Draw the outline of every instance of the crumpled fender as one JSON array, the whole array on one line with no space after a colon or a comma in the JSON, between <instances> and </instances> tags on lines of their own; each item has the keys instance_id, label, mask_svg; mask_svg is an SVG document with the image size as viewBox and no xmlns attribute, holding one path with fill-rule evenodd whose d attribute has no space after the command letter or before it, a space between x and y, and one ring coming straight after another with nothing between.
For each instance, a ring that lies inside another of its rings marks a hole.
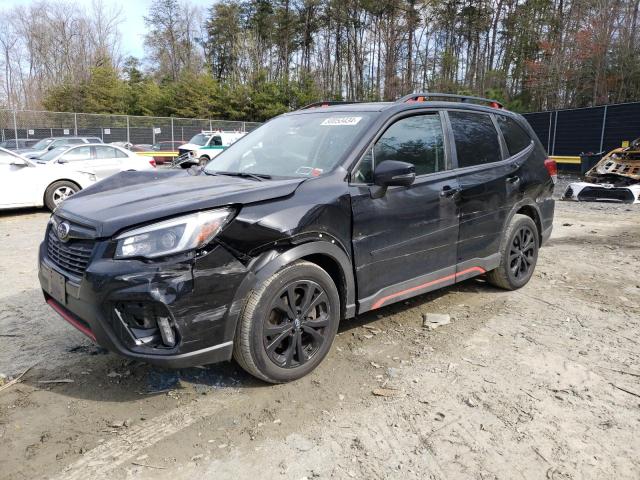
<instances>
[{"instance_id":1,"label":"crumpled fender","mask_svg":"<svg viewBox=\"0 0 640 480\"><path fill-rule=\"evenodd\" d=\"M342 248L330 241L312 241L294 247L283 252L272 250L263 253L253 261L249 272L237 290L229 311L228 321L233 323L235 332L235 326L248 296L252 290L285 266L295 261L310 255L321 254L329 257L339 265L344 280L346 301L342 308L343 319L355 316L356 307L355 302L355 283L352 262Z\"/></svg>"}]
</instances>

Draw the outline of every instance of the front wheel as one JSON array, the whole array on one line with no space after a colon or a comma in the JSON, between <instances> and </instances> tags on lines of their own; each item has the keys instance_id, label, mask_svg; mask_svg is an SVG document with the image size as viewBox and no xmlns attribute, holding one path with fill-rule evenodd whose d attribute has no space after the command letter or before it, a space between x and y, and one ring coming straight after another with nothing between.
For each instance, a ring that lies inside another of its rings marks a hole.
<instances>
[{"instance_id":1,"label":"front wheel","mask_svg":"<svg viewBox=\"0 0 640 480\"><path fill-rule=\"evenodd\" d=\"M340 316L340 302L337 288L329 275L320 267L310 262L298 261L282 269L266 281L250 295L240 319L234 343L234 357L243 369L258 378L271 383L283 383L301 378L317 367L329 351L338 327Z\"/></svg>"},{"instance_id":2,"label":"front wheel","mask_svg":"<svg viewBox=\"0 0 640 480\"><path fill-rule=\"evenodd\" d=\"M199 159L199 160L198 164L203 167L208 163L210 159L206 156L201 156Z\"/></svg>"},{"instance_id":3,"label":"front wheel","mask_svg":"<svg viewBox=\"0 0 640 480\"><path fill-rule=\"evenodd\" d=\"M500 250L500 263L498 267L488 273L487 278L490 283L498 287L508 290L513 290L523 287L530 279L533 274L537 261L539 245L538 229L535 223L530 217L516 213L510 222L504 234Z\"/></svg>"},{"instance_id":4,"label":"front wheel","mask_svg":"<svg viewBox=\"0 0 640 480\"><path fill-rule=\"evenodd\" d=\"M78 192L81 188L76 184L66 180L64 181L58 181L53 183L46 189L44 197L44 202L47 208L52 211L63 201L70 196Z\"/></svg>"}]
</instances>

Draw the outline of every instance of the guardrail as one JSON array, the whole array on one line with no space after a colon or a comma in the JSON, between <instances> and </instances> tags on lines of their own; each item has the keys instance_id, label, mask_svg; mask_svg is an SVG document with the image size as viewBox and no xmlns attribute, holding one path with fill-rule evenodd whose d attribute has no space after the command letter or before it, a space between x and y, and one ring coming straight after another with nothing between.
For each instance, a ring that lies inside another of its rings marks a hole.
<instances>
[{"instance_id":1,"label":"guardrail","mask_svg":"<svg viewBox=\"0 0 640 480\"><path fill-rule=\"evenodd\" d=\"M580 156L550 156L550 158L557 162L556 163L560 164L575 165L579 165L581 164L581 160Z\"/></svg>"}]
</instances>

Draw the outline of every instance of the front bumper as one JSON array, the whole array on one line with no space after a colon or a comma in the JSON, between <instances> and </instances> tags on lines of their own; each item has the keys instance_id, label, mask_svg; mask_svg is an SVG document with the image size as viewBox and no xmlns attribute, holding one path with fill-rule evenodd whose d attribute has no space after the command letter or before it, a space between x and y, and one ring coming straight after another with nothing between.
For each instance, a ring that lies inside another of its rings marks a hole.
<instances>
[{"instance_id":1,"label":"front bumper","mask_svg":"<svg viewBox=\"0 0 640 480\"><path fill-rule=\"evenodd\" d=\"M102 347L127 357L170 368L180 368L225 361L231 359L236 321L244 301L241 286L250 275L245 266L223 247L218 245L205 255L198 257L192 254L177 256L163 262L147 262L139 260L113 260L109 241L97 241L90 262L81 278L60 268L48 255L45 240L39 250L39 278L46 302L66 320ZM172 348L164 345L158 328L149 328L156 313L168 319L175 332L177 342ZM64 276L63 293L52 285L52 270ZM136 313L127 316L127 311Z\"/></svg>"},{"instance_id":2,"label":"front bumper","mask_svg":"<svg viewBox=\"0 0 640 480\"><path fill-rule=\"evenodd\" d=\"M609 184L598 184L583 182L576 182L568 185L564 193L562 198L566 200L583 201L601 201L619 203L640 203L640 183L626 186L622 186L616 187Z\"/></svg>"}]
</instances>

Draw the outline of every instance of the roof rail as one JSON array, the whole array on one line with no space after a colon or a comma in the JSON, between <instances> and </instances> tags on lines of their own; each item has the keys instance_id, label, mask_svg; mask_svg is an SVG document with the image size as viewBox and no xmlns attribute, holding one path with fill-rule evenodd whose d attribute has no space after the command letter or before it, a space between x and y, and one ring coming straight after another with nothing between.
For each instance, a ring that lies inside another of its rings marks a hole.
<instances>
[{"instance_id":1,"label":"roof rail","mask_svg":"<svg viewBox=\"0 0 640 480\"><path fill-rule=\"evenodd\" d=\"M488 103L490 107L501 109L505 107L502 104L496 100L473 96L452 94L432 92L434 93L413 93L402 97L395 102L397 103L424 102L428 98L435 98L454 99L458 100L462 103Z\"/></svg>"},{"instance_id":2,"label":"roof rail","mask_svg":"<svg viewBox=\"0 0 640 480\"><path fill-rule=\"evenodd\" d=\"M361 102L353 101L318 101L320 102L315 102L304 106L299 109L299 110L303 110L313 108L319 108L317 107L325 108L334 105L341 105L359 103Z\"/></svg>"}]
</instances>

